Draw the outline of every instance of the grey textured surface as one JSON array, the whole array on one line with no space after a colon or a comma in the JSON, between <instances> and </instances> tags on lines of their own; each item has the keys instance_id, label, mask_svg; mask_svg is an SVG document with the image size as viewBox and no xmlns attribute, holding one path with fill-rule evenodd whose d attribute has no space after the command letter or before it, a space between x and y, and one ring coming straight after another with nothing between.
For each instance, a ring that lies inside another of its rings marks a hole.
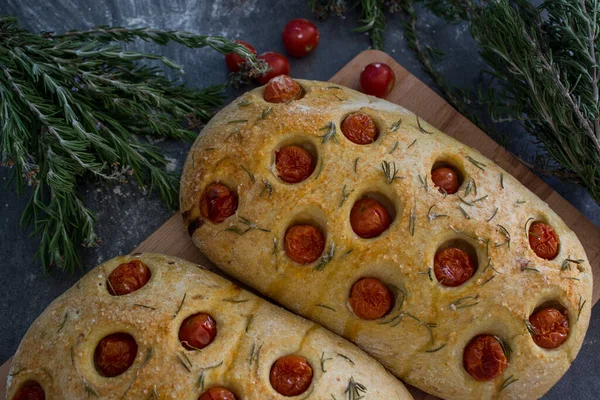
<instances>
[{"instance_id":1,"label":"grey textured surface","mask_svg":"<svg viewBox=\"0 0 600 400\"><path fill-rule=\"evenodd\" d=\"M49 303L74 283L83 273L106 259L128 252L163 223L171 214L159 200L140 193L134 185L107 187L88 186L83 189L86 199L99 216L97 231L102 240L100 247L83 251L84 271L71 276L61 273L42 277L40 264L32 259L37 249L37 239L19 227L19 219L27 197L18 198L13 187L4 188L11 171L0 168L0 220L4 224L0 233L0 256L2 261L0 287L1 298L0 307L0 363L13 354L27 328ZM312 18L306 0L283 1L249 0L3 0L0 4L0 14L10 14L18 16L22 25L33 31L64 31L70 29L84 29L101 24L134 27L151 26L156 28L185 30L201 34L214 34L246 39L261 52L269 50L285 53L280 38L280 31L288 20L299 17ZM358 53L369 46L368 36L349 31L357 25L356 14L350 11L347 18L333 18L317 24L321 33L321 42L315 54L301 59L291 59L293 76L311 79L326 80ZM481 64L466 25L448 26L431 15L424 15L422 33L426 42L444 50L447 56L438 65L444 76L453 85L464 88L475 88L481 79ZM600 399L600 359L594 356L600 349L600 311L595 306L590 327L582 350L566 375L545 398L550 399ZM191 86L200 87L225 81L227 75L222 56L207 49L191 50L178 46L170 46L162 50L143 42L136 48L161 52L184 66L186 72L184 79ZM386 36L386 50L402 65L430 86L432 82L422 71L416 59L404 42L399 17L391 17ZM600 208L582 188L550 180L550 184L596 224L600 226ZM526 145L530 140L515 124L497 127L496 135L509 134L508 148L522 157L532 159L535 149ZM181 170L189 144L163 141L157 143L172 161L172 169ZM234 98L240 92L231 91L230 97Z\"/></svg>"}]
</instances>

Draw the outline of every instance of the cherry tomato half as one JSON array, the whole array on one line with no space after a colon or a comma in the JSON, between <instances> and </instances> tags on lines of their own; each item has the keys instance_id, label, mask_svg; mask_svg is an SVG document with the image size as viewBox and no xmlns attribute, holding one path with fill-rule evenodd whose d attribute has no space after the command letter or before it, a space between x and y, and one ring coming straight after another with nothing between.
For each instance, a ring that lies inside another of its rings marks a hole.
<instances>
[{"instance_id":1,"label":"cherry tomato half","mask_svg":"<svg viewBox=\"0 0 600 400\"><path fill-rule=\"evenodd\" d=\"M272 386L276 391L284 396L290 397L299 395L306 391L310 385L312 381L313 372L312 368L305 358L295 355L289 355L279 358L272 366L270 372L270 382Z\"/></svg>"},{"instance_id":2,"label":"cherry tomato half","mask_svg":"<svg viewBox=\"0 0 600 400\"><path fill-rule=\"evenodd\" d=\"M210 315L203 313L199 313L190 316L183 321L179 330L179 339L184 348L191 350L196 350L205 348L213 342L217 333L217 327L216 322L212 319Z\"/></svg>"},{"instance_id":3,"label":"cherry tomato half","mask_svg":"<svg viewBox=\"0 0 600 400\"><path fill-rule=\"evenodd\" d=\"M236 53L232 52L225 55L225 61L227 66L231 72L238 72L242 64L247 61L247 60ZM241 40L235 40L234 43L240 44L244 46L253 54L257 54L255 48L246 42Z\"/></svg>"},{"instance_id":4,"label":"cherry tomato half","mask_svg":"<svg viewBox=\"0 0 600 400\"><path fill-rule=\"evenodd\" d=\"M318 259L325 247L325 239L323 233L317 228L311 225L295 225L287 229L284 240L285 250L288 257L297 263L302 264L310 263Z\"/></svg>"},{"instance_id":5,"label":"cherry tomato half","mask_svg":"<svg viewBox=\"0 0 600 400\"><path fill-rule=\"evenodd\" d=\"M201 213L205 218L209 218L213 223L220 223L236 212L238 203L237 196L226 186L220 183L211 183L206 188L200 199L200 209Z\"/></svg>"},{"instance_id":6,"label":"cherry tomato half","mask_svg":"<svg viewBox=\"0 0 600 400\"><path fill-rule=\"evenodd\" d=\"M278 53L274 52L265 52L258 56L257 58L266 62L270 68L266 73L257 77L258 82L262 85L266 84L273 78L280 75L290 75L290 65L286 57Z\"/></svg>"},{"instance_id":7,"label":"cherry tomato half","mask_svg":"<svg viewBox=\"0 0 600 400\"><path fill-rule=\"evenodd\" d=\"M312 52L318 46L320 35L318 29L314 24L306 19L299 18L289 21L284 28L282 34L282 39L287 52L291 55L297 57L302 57Z\"/></svg>"},{"instance_id":8,"label":"cherry tomato half","mask_svg":"<svg viewBox=\"0 0 600 400\"><path fill-rule=\"evenodd\" d=\"M378 138L378 132L376 126L371 117L364 113L360 112L356 112L347 116L343 121L340 128L345 137L356 144L363 145L372 143Z\"/></svg>"},{"instance_id":9,"label":"cherry tomato half","mask_svg":"<svg viewBox=\"0 0 600 400\"><path fill-rule=\"evenodd\" d=\"M45 400L45 393L43 389L40 384L34 381L26 381L16 393L12 398L12 400Z\"/></svg>"},{"instance_id":10,"label":"cherry tomato half","mask_svg":"<svg viewBox=\"0 0 600 400\"><path fill-rule=\"evenodd\" d=\"M438 281L443 285L453 287L461 285L472 277L475 272L475 267L472 259L466 252L458 248L450 247L437 252L434 258L434 272Z\"/></svg>"},{"instance_id":11,"label":"cherry tomato half","mask_svg":"<svg viewBox=\"0 0 600 400\"><path fill-rule=\"evenodd\" d=\"M431 173L431 178L435 185L441 193L453 194L457 192L459 187L459 182L458 175L454 169L447 167L441 167L434 169Z\"/></svg>"},{"instance_id":12,"label":"cherry tomato half","mask_svg":"<svg viewBox=\"0 0 600 400\"><path fill-rule=\"evenodd\" d=\"M493 335L480 335L471 340L464 351L463 360L464 366L468 373L475 379L479 381L490 381L502 374L508 363L506 355L499 341Z\"/></svg>"},{"instance_id":13,"label":"cherry tomato half","mask_svg":"<svg viewBox=\"0 0 600 400\"><path fill-rule=\"evenodd\" d=\"M559 237L551 226L541 222L533 222L529 228L529 245L538 257L548 260L552 260L557 256L559 248Z\"/></svg>"},{"instance_id":14,"label":"cherry tomato half","mask_svg":"<svg viewBox=\"0 0 600 400\"><path fill-rule=\"evenodd\" d=\"M570 330L566 310L564 314L555 308L548 307L538 310L529 317L529 321L537 334L532 335L533 341L539 346L543 348L550 349L556 348L566 341Z\"/></svg>"},{"instance_id":15,"label":"cherry tomato half","mask_svg":"<svg viewBox=\"0 0 600 400\"><path fill-rule=\"evenodd\" d=\"M361 73L360 78L360 84L362 91L366 94L376 96L382 98L388 95L394 87L395 81L395 73L387 64L375 62L377 63L372 63L366 66Z\"/></svg>"},{"instance_id":16,"label":"cherry tomato half","mask_svg":"<svg viewBox=\"0 0 600 400\"><path fill-rule=\"evenodd\" d=\"M106 377L114 377L120 375L129 369L134 362L137 355L138 346L135 340L131 335L124 333L116 333L104 337L98 344L95 350L94 357L96 368L100 374Z\"/></svg>"},{"instance_id":17,"label":"cherry tomato half","mask_svg":"<svg viewBox=\"0 0 600 400\"><path fill-rule=\"evenodd\" d=\"M301 86L288 75L279 75L270 80L266 85L263 96L264 100L271 103L286 103L299 98L302 92Z\"/></svg>"},{"instance_id":18,"label":"cherry tomato half","mask_svg":"<svg viewBox=\"0 0 600 400\"><path fill-rule=\"evenodd\" d=\"M391 292L386 285L376 278L363 278L354 283L351 290L351 294L349 300L350 305L353 311L359 318L371 320L382 317L388 313L392 305L392 296Z\"/></svg>"},{"instance_id":19,"label":"cherry tomato half","mask_svg":"<svg viewBox=\"0 0 600 400\"><path fill-rule=\"evenodd\" d=\"M302 181L309 177L312 173L314 171L315 165L312 155L302 147L291 145L282 148L276 152L276 167L279 177L284 181L290 183L297 183Z\"/></svg>"},{"instance_id":20,"label":"cherry tomato half","mask_svg":"<svg viewBox=\"0 0 600 400\"><path fill-rule=\"evenodd\" d=\"M144 263L139 260L132 260L127 263L120 264L109 274L107 287L110 294L114 296L119 296L128 294L138 290L148 282L151 276L150 270Z\"/></svg>"},{"instance_id":21,"label":"cherry tomato half","mask_svg":"<svg viewBox=\"0 0 600 400\"><path fill-rule=\"evenodd\" d=\"M373 238L380 235L391 225L391 219L390 215L384 206L374 199L368 198L363 198L355 202L350 213L350 220L353 231L361 238Z\"/></svg>"},{"instance_id":22,"label":"cherry tomato half","mask_svg":"<svg viewBox=\"0 0 600 400\"><path fill-rule=\"evenodd\" d=\"M204 392L199 398L198 400L236 400L235 396L232 392L227 389L219 387L213 387Z\"/></svg>"}]
</instances>

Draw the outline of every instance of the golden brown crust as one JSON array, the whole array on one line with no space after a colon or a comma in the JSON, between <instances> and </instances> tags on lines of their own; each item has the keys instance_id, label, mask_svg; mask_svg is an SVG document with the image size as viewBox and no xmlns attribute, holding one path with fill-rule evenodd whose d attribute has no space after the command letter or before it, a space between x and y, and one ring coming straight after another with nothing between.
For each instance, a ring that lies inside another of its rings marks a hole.
<instances>
[{"instance_id":1,"label":"golden brown crust","mask_svg":"<svg viewBox=\"0 0 600 400\"><path fill-rule=\"evenodd\" d=\"M206 127L189 154L181 182L181 207L186 225L197 246L223 270L294 311L325 326L358 344L402 379L430 393L447 398L539 398L565 373L581 346L588 325L591 307L592 272L583 248L573 232L547 205L502 169L477 152L447 136L397 105L330 83L298 80L304 91L304 97L288 104L269 104L262 99L263 87L252 90L221 111ZM484 333L500 336L511 345L513 353L503 374L492 382L476 382L462 366L462 350L474 336ZM358 320L346 303L353 283L365 276L375 277L407 294L386 317L372 321ZM567 341L557 349L549 351L535 346L524 322L538 306L556 301L568 310L571 332ZM479 266L472 279L458 287L442 287L430 272L438 248L458 243L476 254ZM287 259L281 242L287 227L296 222L310 222L324 229L327 246L323 257L312 264L301 266ZM366 194L385 199L394 213L392 225L376 239L362 239L352 232L348 216L353 203ZM288 184L278 179L273 169L274 153L281 145L300 144L318 156L315 172L300 184ZM204 221L198 214L198 196L207 184L219 180L236 189L239 200L238 212L219 225ZM550 261L537 257L528 245L526 224L542 220L553 226L560 238L559 256ZM346 139L338 129L345 115L359 110L372 116L380 133L374 144L359 146ZM432 167L450 163L463 177L458 194L443 196L430 179ZM389 184L382 169L385 161L390 169ZM518 380L502 389L510 377ZM579 264L564 261L568 258L582 260Z\"/></svg>"},{"instance_id":2,"label":"golden brown crust","mask_svg":"<svg viewBox=\"0 0 600 400\"><path fill-rule=\"evenodd\" d=\"M354 346L323 328L281 309L234 285L229 281L181 259L155 254L143 254L134 256L122 256L108 261L91 271L74 286L52 303L34 323L23 339L12 364L7 387L9 400L21 384L31 379L38 381L44 388L47 399L81 399L95 396L108 399L197 399L204 389L222 385L235 393L238 399L300 399L304 396L284 397L275 392L269 382L270 368L277 358L287 354L300 354L308 360L314 371L312 383L305 395L311 393L311 398L345 398L344 392L352 378L366 387L370 399L412 399L402 384L371 358ZM93 365L94 347L103 336L120 331L132 334L138 345L138 355L131 369L113 379L99 376ZM152 277L146 286L128 295L116 297L109 294L106 285L106 276L118 265L134 258L140 259L152 270ZM201 351L186 351L179 342L177 334L181 323L188 316L200 312L207 312L216 320L218 332L215 341Z\"/></svg>"}]
</instances>

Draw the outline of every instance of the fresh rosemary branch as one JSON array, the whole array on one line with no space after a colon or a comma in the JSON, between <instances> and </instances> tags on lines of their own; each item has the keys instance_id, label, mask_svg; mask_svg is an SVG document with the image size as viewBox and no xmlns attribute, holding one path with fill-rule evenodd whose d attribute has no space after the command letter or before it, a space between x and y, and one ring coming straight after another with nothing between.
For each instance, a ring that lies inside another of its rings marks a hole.
<instances>
[{"instance_id":1,"label":"fresh rosemary branch","mask_svg":"<svg viewBox=\"0 0 600 400\"><path fill-rule=\"evenodd\" d=\"M221 37L203 36L177 31L99 27L86 31L72 31L62 34L47 33L34 34L19 27L16 18L2 17L0 23L0 164L13 168L12 179L20 196L28 185L29 200L21 219L22 225L32 225L40 240L38 256L45 271L54 266L71 272L80 265L77 246L96 246L97 238L94 228L97 216L84 203L78 187L83 181L122 183L134 178L141 188L156 192L169 207L177 205L177 177L164 171L167 162L159 150L140 138L149 135L190 140L194 139L195 133L183 127L182 121L207 121L223 98L224 84L200 90L187 89L181 83L168 79L161 68L149 66L146 61L150 60L165 68L182 69L167 58L155 54L124 50L120 42L151 41L160 45L178 43L191 48L210 47L222 53L235 52L246 58L256 68L261 67L247 49Z\"/></svg>"}]
</instances>

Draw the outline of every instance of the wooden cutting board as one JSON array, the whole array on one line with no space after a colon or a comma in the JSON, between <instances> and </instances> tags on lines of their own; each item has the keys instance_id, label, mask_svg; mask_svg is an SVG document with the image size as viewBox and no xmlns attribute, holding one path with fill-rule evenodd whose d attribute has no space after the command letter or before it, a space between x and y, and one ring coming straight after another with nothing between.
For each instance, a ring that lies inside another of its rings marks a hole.
<instances>
[{"instance_id":1,"label":"wooden cutting board","mask_svg":"<svg viewBox=\"0 0 600 400\"><path fill-rule=\"evenodd\" d=\"M479 151L513 176L549 205L577 235L584 247L592 268L595 281L600 283L600 229L593 224L569 203L513 156L502 148L482 131L454 109L432 90L396 62L386 53L375 50L366 50L359 54L330 79L331 82L359 90L359 75L364 66L372 62L384 62L392 67L396 75L396 83L394 89L386 99L400 105L413 112L432 125L465 144ZM176 214L138 246L133 252L158 252L180 257L196 263L206 265L210 270L215 268L195 247L183 225L180 215ZM6 379L11 359L0 368L0 399L4 399ZM416 389L410 388L416 400L436 399ZM600 285L595 285L593 292L593 304L597 302L600 296Z\"/></svg>"}]
</instances>

